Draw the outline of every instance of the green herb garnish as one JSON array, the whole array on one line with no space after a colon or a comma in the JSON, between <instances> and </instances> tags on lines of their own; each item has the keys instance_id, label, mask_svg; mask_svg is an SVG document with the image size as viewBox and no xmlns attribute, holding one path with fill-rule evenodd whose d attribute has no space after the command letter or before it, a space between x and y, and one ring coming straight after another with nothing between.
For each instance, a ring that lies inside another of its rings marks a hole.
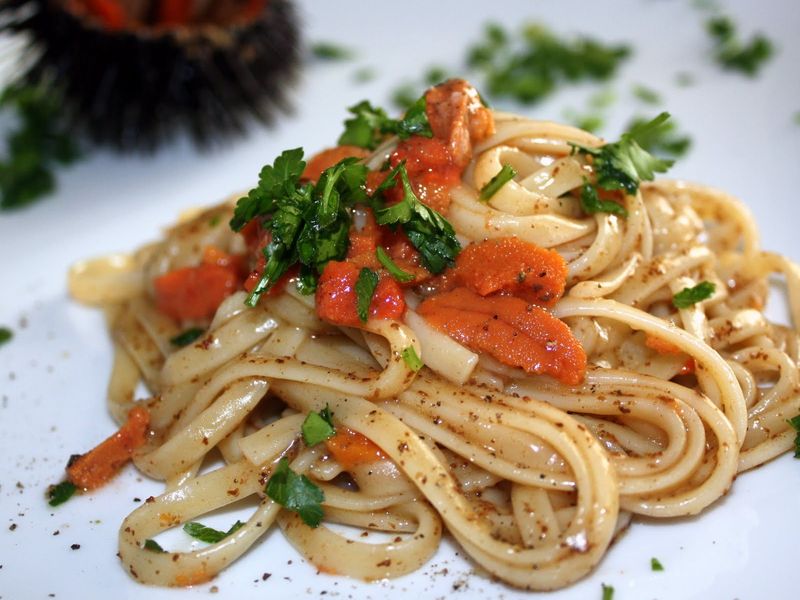
<instances>
[{"instance_id":1,"label":"green herb garnish","mask_svg":"<svg viewBox=\"0 0 800 600\"><path fill-rule=\"evenodd\" d=\"M311 447L334 436L336 432L332 420L332 415L327 405L320 413L314 412L309 412L301 427L301 432L306 446Z\"/></svg>"},{"instance_id":2,"label":"green herb garnish","mask_svg":"<svg viewBox=\"0 0 800 600\"><path fill-rule=\"evenodd\" d=\"M445 81L448 77L447 71L442 66L431 66L426 71L424 75L424 80L427 86L435 86Z\"/></svg>"},{"instance_id":3,"label":"green herb garnish","mask_svg":"<svg viewBox=\"0 0 800 600\"><path fill-rule=\"evenodd\" d=\"M205 332L203 328L193 327L195 328L190 328L175 336L169 339L171 344L178 347L183 347L192 343L202 336Z\"/></svg>"},{"instance_id":4,"label":"green herb garnish","mask_svg":"<svg viewBox=\"0 0 800 600\"><path fill-rule=\"evenodd\" d=\"M686 288L674 295L671 303L678 309L684 309L709 298L715 293L715 284L707 281L703 281L692 287Z\"/></svg>"},{"instance_id":5,"label":"green herb garnish","mask_svg":"<svg viewBox=\"0 0 800 600\"><path fill-rule=\"evenodd\" d=\"M408 346L402 350L401 355L403 359L406 364L412 371L417 372L424 366L424 364L419 356L413 346Z\"/></svg>"},{"instance_id":6,"label":"green herb garnish","mask_svg":"<svg viewBox=\"0 0 800 600\"><path fill-rule=\"evenodd\" d=\"M64 481L60 483L52 486L48 490L47 495L49 499L48 505L54 507L64 503L72 497L77 490L77 488L71 481Z\"/></svg>"},{"instance_id":7,"label":"green herb garnish","mask_svg":"<svg viewBox=\"0 0 800 600\"><path fill-rule=\"evenodd\" d=\"M652 131L661 128L669 118L669 113L663 112L656 117L623 134L618 142L610 143L598 148L589 148L573 144L574 151L594 157L592 164L596 177L596 186L608 191L623 190L628 194L635 194L641 182L653 180L655 172L665 172L674 162L654 157L641 147L638 142L639 137L650 135Z\"/></svg>"},{"instance_id":8,"label":"green herb garnish","mask_svg":"<svg viewBox=\"0 0 800 600\"><path fill-rule=\"evenodd\" d=\"M514 179L517 174L516 170L511 165L503 165L500 171L485 185L480 189L479 199L484 202L487 201L499 191L505 184Z\"/></svg>"},{"instance_id":9,"label":"green herb garnish","mask_svg":"<svg viewBox=\"0 0 800 600\"><path fill-rule=\"evenodd\" d=\"M360 270L358 278L355 285L355 289L357 300L357 313L360 320L366 324L369 316L369 310L373 295L378 284L379 278L378 274L374 271L365 267Z\"/></svg>"},{"instance_id":10,"label":"green herb garnish","mask_svg":"<svg viewBox=\"0 0 800 600\"><path fill-rule=\"evenodd\" d=\"M6 327L0 327L0 344L3 344L9 341L13 338L13 333L11 329Z\"/></svg>"},{"instance_id":11,"label":"green herb garnish","mask_svg":"<svg viewBox=\"0 0 800 600\"><path fill-rule=\"evenodd\" d=\"M606 80L614 74L618 66L631 52L626 45L606 45L585 36L570 40L560 39L541 24L527 23L518 37L514 37L497 24L487 25L483 40L469 49L467 58L469 66L480 71L485 75L489 92L498 97L508 97L523 103L536 103L552 93L562 81L577 82L583 80Z\"/></svg>"},{"instance_id":12,"label":"green herb garnish","mask_svg":"<svg viewBox=\"0 0 800 600\"><path fill-rule=\"evenodd\" d=\"M636 118L629 123L628 130L639 131L636 142L646 151L652 153L666 154L675 157L684 156L691 146L691 138L678 132L675 122L671 120L662 122L658 127L643 128L648 122L642 118Z\"/></svg>"},{"instance_id":13,"label":"green herb garnish","mask_svg":"<svg viewBox=\"0 0 800 600\"><path fill-rule=\"evenodd\" d=\"M58 94L51 90L22 84L15 84L5 89L0 98L0 106L17 112L19 127L7 136L7 157L0 161L0 210L24 206L53 191L55 187L54 167L73 163L80 155L77 145L67 131L62 119L62 105Z\"/></svg>"},{"instance_id":14,"label":"green herb garnish","mask_svg":"<svg viewBox=\"0 0 800 600\"><path fill-rule=\"evenodd\" d=\"M651 570L654 571L664 571L664 567L663 566L657 558L653 557L652 559L651 557Z\"/></svg>"},{"instance_id":15,"label":"green herb garnish","mask_svg":"<svg viewBox=\"0 0 800 600\"><path fill-rule=\"evenodd\" d=\"M376 191L377 196L394 185L399 175L403 191L403 197L401 201L391 206L381 208L375 211L376 222L381 225L401 225L412 244L420 253L423 264L430 272L437 274L453 264L461 248L451 224L437 212L419 201L410 184L404 161L393 169Z\"/></svg>"},{"instance_id":16,"label":"green herb garnish","mask_svg":"<svg viewBox=\"0 0 800 600\"><path fill-rule=\"evenodd\" d=\"M376 75L375 70L369 67L364 67L355 71L353 78L357 83L366 83L375 79Z\"/></svg>"},{"instance_id":17,"label":"green herb garnish","mask_svg":"<svg viewBox=\"0 0 800 600\"><path fill-rule=\"evenodd\" d=\"M312 482L303 474L299 475L291 471L287 458L282 458L267 483L265 489L267 495L273 500L285 508L297 513L303 522L315 529L320 523L324 514L321 505L324 500L324 494L321 489Z\"/></svg>"},{"instance_id":18,"label":"green herb garnish","mask_svg":"<svg viewBox=\"0 0 800 600\"><path fill-rule=\"evenodd\" d=\"M602 600L613 600L614 592L614 587L603 583L602 586Z\"/></svg>"},{"instance_id":19,"label":"green herb garnish","mask_svg":"<svg viewBox=\"0 0 800 600\"><path fill-rule=\"evenodd\" d=\"M794 428L797 433L795 440L795 449L794 458L800 458L800 415L799 415L787 420L788 423Z\"/></svg>"},{"instance_id":20,"label":"green herb garnish","mask_svg":"<svg viewBox=\"0 0 800 600\"><path fill-rule=\"evenodd\" d=\"M628 212L624 206L617 202L609 200L601 200L598 193L597 189L586 180L585 180L581 190L580 200L582 209L586 214L604 213L608 213L627 218Z\"/></svg>"},{"instance_id":21,"label":"green herb garnish","mask_svg":"<svg viewBox=\"0 0 800 600\"><path fill-rule=\"evenodd\" d=\"M343 61L352 59L354 56L354 52L350 49L338 44L330 42L323 41L312 44L311 49L313 56L318 59L330 61Z\"/></svg>"},{"instance_id":22,"label":"green herb garnish","mask_svg":"<svg viewBox=\"0 0 800 600\"><path fill-rule=\"evenodd\" d=\"M154 552L159 553L166 553L166 550L159 544L155 540L151 539L146 539L144 545L144 549Z\"/></svg>"},{"instance_id":23,"label":"green herb garnish","mask_svg":"<svg viewBox=\"0 0 800 600\"><path fill-rule=\"evenodd\" d=\"M772 56L773 50L772 42L762 34L756 34L747 44L740 40L733 22L726 16L711 18L706 24L707 30L715 42L714 52L716 61L726 69L739 71L750 76L755 76L766 61Z\"/></svg>"},{"instance_id":24,"label":"green herb garnish","mask_svg":"<svg viewBox=\"0 0 800 600\"><path fill-rule=\"evenodd\" d=\"M653 105L661 103L661 96L654 90L642 85L635 85L632 90L634 96L644 103Z\"/></svg>"},{"instance_id":25,"label":"green herb garnish","mask_svg":"<svg viewBox=\"0 0 800 600\"><path fill-rule=\"evenodd\" d=\"M402 283L406 283L415 279L415 275L402 270L391 258L382 247L378 246L376 249L376 257L383 267L398 281Z\"/></svg>"},{"instance_id":26,"label":"green herb garnish","mask_svg":"<svg viewBox=\"0 0 800 600\"><path fill-rule=\"evenodd\" d=\"M423 95L412 103L406 111L404 117L398 120L389 118L385 110L381 108L373 106L366 100L347 109L354 117L345 121L345 130L337 141L341 145L351 145L371 149L375 149L385 136L393 134L402 139L406 139L412 135L420 135L426 137L433 137L425 109L425 99Z\"/></svg>"},{"instance_id":27,"label":"green herb garnish","mask_svg":"<svg viewBox=\"0 0 800 600\"><path fill-rule=\"evenodd\" d=\"M402 110L406 110L416 102L419 97L419 89L412 84L407 83L399 86L392 91L391 96L392 103L398 108Z\"/></svg>"},{"instance_id":28,"label":"green herb garnish","mask_svg":"<svg viewBox=\"0 0 800 600\"><path fill-rule=\"evenodd\" d=\"M183 529L190 536L201 541L212 544L217 543L234 533L244 525L242 522L237 520L230 528L229 530L225 532L211 528L197 522L188 522L184 524Z\"/></svg>"},{"instance_id":29,"label":"green herb garnish","mask_svg":"<svg viewBox=\"0 0 800 600\"><path fill-rule=\"evenodd\" d=\"M354 158L346 158L323 172L317 183L299 183L305 165L302 148L284 151L271 166L266 166L261 172L258 186L238 202L230 226L237 232L255 217L262 218L262 227L271 232L271 243L263 250L266 266L260 279L246 301L249 306L255 306L260 296L267 291L293 266L299 263L301 268L302 291L309 294L316 285L317 276L330 260L340 260L345 257L348 245L348 233L351 219L347 209L357 203L364 203L368 200L365 189L366 167Z\"/></svg>"}]
</instances>

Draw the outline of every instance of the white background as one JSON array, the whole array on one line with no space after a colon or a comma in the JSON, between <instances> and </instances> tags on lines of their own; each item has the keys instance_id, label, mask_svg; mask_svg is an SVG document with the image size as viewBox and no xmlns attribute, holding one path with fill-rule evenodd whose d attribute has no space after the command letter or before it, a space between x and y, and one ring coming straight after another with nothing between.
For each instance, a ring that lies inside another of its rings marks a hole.
<instances>
[{"instance_id":1,"label":"white background","mask_svg":"<svg viewBox=\"0 0 800 600\"><path fill-rule=\"evenodd\" d=\"M64 276L70 264L83 257L133 249L152 238L185 207L215 203L233 192L253 186L259 169L284 149L303 145L309 153L336 142L347 107L364 98L387 106L390 90L403 81L418 80L426 67L437 63L458 72L468 43L477 39L488 18L513 26L527 20L540 20L562 34L586 33L608 42L629 42L636 52L610 86L618 95L604 133L615 138L632 115L668 109L694 142L692 151L669 174L722 187L748 202L760 227L764 246L800 259L800 246L797 242L800 128L793 119L800 108L800 13L794 1L726 2L725 8L748 37L753 31L765 31L777 46L776 56L756 79L720 70L710 58L710 41L702 26L708 15L688 1L530 2L407 1L400 3L299 1L305 41L329 40L352 47L357 57L345 63L307 63L292 96L296 111L271 130L254 126L248 138L204 156L180 140L151 159L94 151L88 159L59 174L59 193L24 210L0 215L0 323L15 330L14 340L0 349L0 598L143 598L207 597L213 584L221 597L242 598L331 597L349 598L454 597L531 597L475 574L449 543L424 570L398 581L368 584L316 574L275 531L213 582L182 591L140 587L125 574L116 557L117 526L139 499L158 492L158 486L127 471L104 489L51 510L44 501L45 486L60 480L68 455L86 450L109 434L114 426L104 407L104 393L111 362L110 347L100 314L69 301ZM549 600L601 598L601 582L615 586L615 599L719 599L796 598L800 462L786 456L737 480L731 493L698 518L634 525L588 578L564 591L546 595ZM546 103L518 110L536 118L562 120L565 108L586 112L588 99L601 85L567 86ZM633 84L644 84L662 94L662 106L645 107L630 94ZM374 69L378 77L369 83L356 83L354 73L363 66ZM675 83L678 72L691 72L696 84L682 88ZM650 572L651 556L663 562L665 572Z\"/></svg>"}]
</instances>

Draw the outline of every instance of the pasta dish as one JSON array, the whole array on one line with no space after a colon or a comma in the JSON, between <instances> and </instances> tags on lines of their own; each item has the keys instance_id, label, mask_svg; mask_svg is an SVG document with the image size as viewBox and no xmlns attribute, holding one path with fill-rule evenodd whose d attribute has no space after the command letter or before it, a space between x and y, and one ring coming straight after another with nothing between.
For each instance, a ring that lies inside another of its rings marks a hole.
<instances>
[{"instance_id":1,"label":"pasta dish","mask_svg":"<svg viewBox=\"0 0 800 600\"><path fill-rule=\"evenodd\" d=\"M467 82L452 79L427 91L399 120L365 102L353 107L338 146L306 158L302 149L286 150L261 172L258 186L242 198L187 214L159 240L132 253L81 262L69 274L73 297L104 308L115 348L107 404L121 430L97 448L69 462L68 479L80 489L98 488L129 458L144 475L164 482L164 493L143 503L123 520L118 551L124 570L140 583L183 587L207 581L236 560L274 526L321 572L371 580L402 576L427 564L446 531L488 574L519 588L552 591L590 574L615 538L637 515L664 519L699 514L728 493L737 475L786 452L796 443L790 420L800 413L797 325L800 321L800 270L790 259L761 249L751 215L738 200L712 188L654 177L671 166L640 148L635 129L610 144L577 128L491 111ZM164 549L155 537L248 497L258 499L249 518L190 551ZM785 278L793 327L770 322L764 313L771 276ZM388 532L387 542L364 540L359 531ZM667 114L641 127L659 128Z\"/></svg>"}]
</instances>

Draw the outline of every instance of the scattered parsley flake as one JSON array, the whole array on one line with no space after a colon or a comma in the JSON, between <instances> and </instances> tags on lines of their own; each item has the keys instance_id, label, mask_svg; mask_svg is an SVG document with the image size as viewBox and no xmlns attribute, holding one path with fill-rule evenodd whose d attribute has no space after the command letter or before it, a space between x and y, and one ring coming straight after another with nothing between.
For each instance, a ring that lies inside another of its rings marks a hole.
<instances>
[{"instance_id":1,"label":"scattered parsley flake","mask_svg":"<svg viewBox=\"0 0 800 600\"><path fill-rule=\"evenodd\" d=\"M614 594L614 588L613 586L602 583L602 600L613 600Z\"/></svg>"},{"instance_id":2,"label":"scattered parsley flake","mask_svg":"<svg viewBox=\"0 0 800 600\"><path fill-rule=\"evenodd\" d=\"M144 549L154 552L159 553L166 553L166 550L161 546L155 540L151 539L146 539L144 545Z\"/></svg>"},{"instance_id":3,"label":"scattered parsley flake","mask_svg":"<svg viewBox=\"0 0 800 600\"><path fill-rule=\"evenodd\" d=\"M448 73L442 66L431 66L426 71L424 75L424 80L427 86L434 86L439 84L448 79Z\"/></svg>"},{"instance_id":4,"label":"scattered parsley flake","mask_svg":"<svg viewBox=\"0 0 800 600\"><path fill-rule=\"evenodd\" d=\"M202 336L205 332L203 328L193 327L195 328L190 328L175 336L169 339L171 344L177 347L183 347L192 343Z\"/></svg>"},{"instance_id":5,"label":"scattered parsley flake","mask_svg":"<svg viewBox=\"0 0 800 600\"><path fill-rule=\"evenodd\" d=\"M4 327L0 327L0 345L10 341L13 337L13 332L10 328Z\"/></svg>"},{"instance_id":6,"label":"scattered parsley flake","mask_svg":"<svg viewBox=\"0 0 800 600\"><path fill-rule=\"evenodd\" d=\"M366 83L371 81L376 78L376 74L375 70L369 67L363 67L357 70L356 70L353 76L354 81L358 83Z\"/></svg>"},{"instance_id":7,"label":"scattered parsley flake","mask_svg":"<svg viewBox=\"0 0 800 600\"><path fill-rule=\"evenodd\" d=\"M653 557L652 559L651 557L651 570L654 571L664 571L664 567L663 566L657 558Z\"/></svg>"},{"instance_id":8,"label":"scattered parsley flake","mask_svg":"<svg viewBox=\"0 0 800 600\"><path fill-rule=\"evenodd\" d=\"M787 421L797 432L795 440L795 449L794 458L800 458L800 415L799 415L787 420Z\"/></svg>"},{"instance_id":9,"label":"scattered parsley flake","mask_svg":"<svg viewBox=\"0 0 800 600\"><path fill-rule=\"evenodd\" d=\"M642 85L635 85L632 90L634 96L644 103L653 105L660 104L662 100L659 94L654 90Z\"/></svg>"},{"instance_id":10,"label":"scattered parsley flake","mask_svg":"<svg viewBox=\"0 0 800 600\"><path fill-rule=\"evenodd\" d=\"M589 99L589 106L596 109L603 109L608 108L617 100L617 96L613 89L607 88L594 93Z\"/></svg>"},{"instance_id":11,"label":"scattered parsley flake","mask_svg":"<svg viewBox=\"0 0 800 600\"><path fill-rule=\"evenodd\" d=\"M687 72L680 72L676 74L675 83L680 87L687 87L692 86L695 82L695 78L691 73Z\"/></svg>"},{"instance_id":12,"label":"scattered parsley flake","mask_svg":"<svg viewBox=\"0 0 800 600\"><path fill-rule=\"evenodd\" d=\"M242 522L237 520L227 532L220 531L196 522L188 522L184 524L183 529L190 536L201 541L212 544L217 543L234 533L244 525Z\"/></svg>"},{"instance_id":13,"label":"scattered parsley flake","mask_svg":"<svg viewBox=\"0 0 800 600\"><path fill-rule=\"evenodd\" d=\"M60 483L52 486L48 490L47 495L49 499L48 504L53 507L63 504L71 498L77 490L77 488L71 481L64 481Z\"/></svg>"},{"instance_id":14,"label":"scattered parsley flake","mask_svg":"<svg viewBox=\"0 0 800 600\"><path fill-rule=\"evenodd\" d=\"M517 174L516 170L511 165L503 165L500 171L485 185L480 189L479 199L485 202L495 195L505 184L514 179Z\"/></svg>"},{"instance_id":15,"label":"scattered parsley flake","mask_svg":"<svg viewBox=\"0 0 800 600\"><path fill-rule=\"evenodd\" d=\"M288 460L284 457L280 461L267 483L265 489L267 495L277 503L287 509L297 513L303 522L315 529L320 523L324 514L321 505L324 500L324 492L304 475L298 475L290 469Z\"/></svg>"},{"instance_id":16,"label":"scattered parsley flake","mask_svg":"<svg viewBox=\"0 0 800 600\"><path fill-rule=\"evenodd\" d=\"M800 125L800 111L796 111L793 116L793 120L796 125Z\"/></svg>"},{"instance_id":17,"label":"scattered parsley flake","mask_svg":"<svg viewBox=\"0 0 800 600\"><path fill-rule=\"evenodd\" d=\"M401 355L403 359L406 364L412 371L417 372L424 366L424 364L413 346L408 346L402 350Z\"/></svg>"},{"instance_id":18,"label":"scattered parsley flake","mask_svg":"<svg viewBox=\"0 0 800 600\"><path fill-rule=\"evenodd\" d=\"M615 214L622 217L627 218L628 212L626 208L619 203L612 200L601 200L598 193L597 189L585 179L581 191L580 200L582 209L586 214L605 213Z\"/></svg>"},{"instance_id":19,"label":"scattered parsley flake","mask_svg":"<svg viewBox=\"0 0 800 600\"><path fill-rule=\"evenodd\" d=\"M345 61L354 58L354 52L350 49L344 46L332 42L322 41L312 44L311 51L314 57L321 60L332 61Z\"/></svg>"},{"instance_id":20,"label":"scattered parsley flake","mask_svg":"<svg viewBox=\"0 0 800 600\"><path fill-rule=\"evenodd\" d=\"M391 101L398 109L406 110L416 102L419 95L419 91L417 87L410 83L406 83L394 89L391 94Z\"/></svg>"},{"instance_id":21,"label":"scattered parsley flake","mask_svg":"<svg viewBox=\"0 0 800 600\"><path fill-rule=\"evenodd\" d=\"M606 144L598 148L590 148L573 144L573 151L592 156L592 167L595 173L597 186L607 191L622 190L631 195L636 193L641 182L653 180L655 172L665 173L674 161L654 157L641 147L638 142L640 137L650 135L652 131L661 128L669 118L669 113L663 112L651 120L643 123L623 134L619 141Z\"/></svg>"},{"instance_id":22,"label":"scattered parsley flake","mask_svg":"<svg viewBox=\"0 0 800 600\"><path fill-rule=\"evenodd\" d=\"M715 284L707 281L703 281L692 287L686 288L677 293L673 296L672 303L677 309L684 309L709 298L715 293Z\"/></svg>"},{"instance_id":23,"label":"scattered parsley flake","mask_svg":"<svg viewBox=\"0 0 800 600\"><path fill-rule=\"evenodd\" d=\"M402 270L391 258L382 247L378 246L376 249L376 257L380 263L390 274L394 278L401 283L406 283L415 279L415 275Z\"/></svg>"},{"instance_id":24,"label":"scattered parsley flake","mask_svg":"<svg viewBox=\"0 0 800 600\"><path fill-rule=\"evenodd\" d=\"M374 271L366 267L360 270L358 278L355 285L355 290L357 298L357 311L359 319L366 324L369 317L369 310L372 299L378 284L379 278L378 274Z\"/></svg>"},{"instance_id":25,"label":"scattered parsley flake","mask_svg":"<svg viewBox=\"0 0 800 600\"><path fill-rule=\"evenodd\" d=\"M769 39L762 34L756 34L746 45L738 36L736 26L730 18L722 16L709 19L706 24L707 31L715 41L715 59L723 68L739 71L751 77L757 75L759 70L773 54L773 46Z\"/></svg>"},{"instance_id":26,"label":"scattered parsley flake","mask_svg":"<svg viewBox=\"0 0 800 600\"><path fill-rule=\"evenodd\" d=\"M301 431L305 445L311 447L334 436L336 432L332 420L332 415L327 405L321 412L309 412L304 421L301 427Z\"/></svg>"}]
</instances>

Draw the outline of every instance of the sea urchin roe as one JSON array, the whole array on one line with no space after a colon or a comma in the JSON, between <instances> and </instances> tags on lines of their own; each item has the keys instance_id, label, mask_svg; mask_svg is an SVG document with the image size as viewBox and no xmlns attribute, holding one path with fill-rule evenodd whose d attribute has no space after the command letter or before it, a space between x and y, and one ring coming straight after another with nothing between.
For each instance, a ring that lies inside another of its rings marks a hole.
<instances>
[{"instance_id":1,"label":"sea urchin roe","mask_svg":"<svg viewBox=\"0 0 800 600\"><path fill-rule=\"evenodd\" d=\"M341 145L319 152L309 159L302 174L302 179L311 181L316 183L325 170L334 166L343 159L352 157L360 159L366 158L369 154L367 150L357 146Z\"/></svg>"},{"instance_id":2,"label":"sea urchin roe","mask_svg":"<svg viewBox=\"0 0 800 600\"><path fill-rule=\"evenodd\" d=\"M317 313L320 318L335 325L357 327L364 325L358 316L356 286L360 270L353 262L332 261L327 264L318 281L315 300ZM399 285L392 277L382 273L370 303L368 318L401 320L406 307L402 291Z\"/></svg>"},{"instance_id":3,"label":"sea urchin roe","mask_svg":"<svg viewBox=\"0 0 800 600\"><path fill-rule=\"evenodd\" d=\"M477 352L485 352L506 365L523 368L528 373L550 375L564 383L574 385L581 383L584 377L587 361L585 352L566 324L552 315L545 309L518 298L507 296L483 297L466 288L458 288L425 300L419 306L417 310L430 324L462 344Z\"/></svg>"},{"instance_id":4,"label":"sea urchin roe","mask_svg":"<svg viewBox=\"0 0 800 600\"><path fill-rule=\"evenodd\" d=\"M461 252L456 261L456 280L458 284L466 287L482 296L498 293L510 294L531 302L550 307L561 297L564 291L567 273L567 265L563 258L555 251L541 248L531 243L511 237L488 240L468 246Z\"/></svg>"},{"instance_id":5,"label":"sea urchin roe","mask_svg":"<svg viewBox=\"0 0 800 600\"><path fill-rule=\"evenodd\" d=\"M387 458L380 448L365 436L359 433L339 425L336 429L336 434L325 441L328 450L335 460L346 470L356 466L370 463Z\"/></svg>"}]
</instances>

